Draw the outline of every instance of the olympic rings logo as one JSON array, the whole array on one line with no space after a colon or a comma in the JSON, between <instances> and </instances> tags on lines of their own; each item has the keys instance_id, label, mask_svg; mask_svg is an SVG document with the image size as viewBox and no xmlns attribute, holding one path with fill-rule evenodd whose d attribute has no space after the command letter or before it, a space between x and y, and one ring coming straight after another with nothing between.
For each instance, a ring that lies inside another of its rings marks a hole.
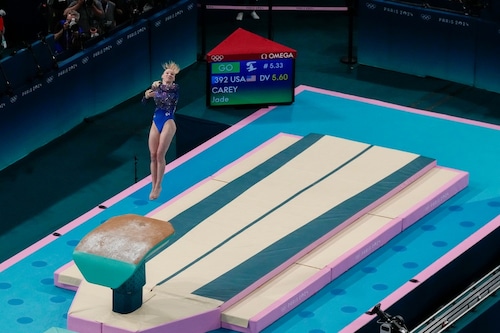
<instances>
[{"instance_id":1,"label":"olympic rings logo","mask_svg":"<svg viewBox=\"0 0 500 333\"><path fill-rule=\"evenodd\" d=\"M365 3L365 4L368 9L372 9L372 10L376 8L377 7L376 4L368 2Z\"/></svg>"},{"instance_id":2,"label":"olympic rings logo","mask_svg":"<svg viewBox=\"0 0 500 333\"><path fill-rule=\"evenodd\" d=\"M421 14L421 18L425 21L429 21L431 19L431 15L427 14Z\"/></svg>"},{"instance_id":3,"label":"olympic rings logo","mask_svg":"<svg viewBox=\"0 0 500 333\"><path fill-rule=\"evenodd\" d=\"M212 55L211 58L211 60L215 62L219 62L223 60L224 58L224 56L222 55Z\"/></svg>"}]
</instances>

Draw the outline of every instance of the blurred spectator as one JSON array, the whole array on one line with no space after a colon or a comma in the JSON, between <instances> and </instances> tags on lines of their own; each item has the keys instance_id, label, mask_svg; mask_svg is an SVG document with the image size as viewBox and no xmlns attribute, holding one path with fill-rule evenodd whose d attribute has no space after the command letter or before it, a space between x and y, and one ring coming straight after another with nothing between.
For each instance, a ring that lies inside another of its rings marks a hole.
<instances>
[{"instance_id":1,"label":"blurred spectator","mask_svg":"<svg viewBox=\"0 0 500 333\"><path fill-rule=\"evenodd\" d=\"M257 1L258 0L243 0L242 3L244 5L255 5ZM249 11L250 16L254 19L256 20L260 19L260 18L254 9L253 11ZM239 21L243 20L244 15L244 11L240 11L237 15L235 19Z\"/></svg>"},{"instance_id":2,"label":"blurred spectator","mask_svg":"<svg viewBox=\"0 0 500 333\"><path fill-rule=\"evenodd\" d=\"M92 36L95 34L94 29L97 29L97 31L101 31L101 24L104 18L104 12L102 4L99 0L73 0L68 6L64 13L65 15L71 10L76 10L80 14L79 25L82 28L85 35Z\"/></svg>"},{"instance_id":3,"label":"blurred spectator","mask_svg":"<svg viewBox=\"0 0 500 333\"><path fill-rule=\"evenodd\" d=\"M154 14L162 9L167 8L171 4L178 2L180 0L121 0L124 5L118 6L125 9L126 21L134 22L139 16L147 15L146 16ZM119 0L112 0L118 5Z\"/></svg>"},{"instance_id":4,"label":"blurred spectator","mask_svg":"<svg viewBox=\"0 0 500 333\"><path fill-rule=\"evenodd\" d=\"M127 0L112 0L115 4L115 15L116 25L119 26L129 21L131 18L132 13L129 5L129 1Z\"/></svg>"},{"instance_id":5,"label":"blurred spectator","mask_svg":"<svg viewBox=\"0 0 500 333\"><path fill-rule=\"evenodd\" d=\"M5 37L5 27L3 18L6 14L6 12L2 9L0 9L0 35L1 45L1 49L6 49L7 47L7 45Z\"/></svg>"},{"instance_id":6,"label":"blurred spectator","mask_svg":"<svg viewBox=\"0 0 500 333\"><path fill-rule=\"evenodd\" d=\"M68 7L68 0L47 0L47 8L48 12L47 16L48 20L48 33L56 33L56 27L60 22L61 18L63 18L65 9Z\"/></svg>"},{"instance_id":7,"label":"blurred spectator","mask_svg":"<svg viewBox=\"0 0 500 333\"><path fill-rule=\"evenodd\" d=\"M111 30L116 27L116 20L115 16L117 8L115 2L107 0L101 0L104 12L104 17L102 25L104 32L106 32Z\"/></svg>"},{"instance_id":8,"label":"blurred spectator","mask_svg":"<svg viewBox=\"0 0 500 333\"><path fill-rule=\"evenodd\" d=\"M59 22L58 31L54 34L55 44L55 52L59 59L67 57L81 50L82 48L82 43L81 36L82 38L83 29L79 25L80 14L75 10L69 10L66 19Z\"/></svg>"},{"instance_id":9,"label":"blurred spectator","mask_svg":"<svg viewBox=\"0 0 500 333\"><path fill-rule=\"evenodd\" d=\"M134 15L139 15L152 9L153 8L152 1L150 0L130 0L129 2L129 6L131 7L133 16Z\"/></svg>"},{"instance_id":10,"label":"blurred spectator","mask_svg":"<svg viewBox=\"0 0 500 333\"><path fill-rule=\"evenodd\" d=\"M142 13L142 8L144 4L142 3L145 1L137 0L129 0L127 4L128 7L131 14L131 16L133 19L135 15L136 16Z\"/></svg>"},{"instance_id":11,"label":"blurred spectator","mask_svg":"<svg viewBox=\"0 0 500 333\"><path fill-rule=\"evenodd\" d=\"M8 14L3 17L4 25L6 29L5 34L6 41L9 49L16 50L19 48L23 48L25 44L39 39L38 36L46 34L47 30L47 18L42 14L39 1L2 1L0 7Z\"/></svg>"},{"instance_id":12,"label":"blurred spectator","mask_svg":"<svg viewBox=\"0 0 500 333\"><path fill-rule=\"evenodd\" d=\"M81 38L83 42L91 36L90 29L96 26L102 33L105 21L114 21L106 19L106 3L114 3L115 7L113 12L115 22L112 26L116 25L116 29L132 24L139 18L145 18L144 14L151 15L179 1L180 0L28 0L0 0L0 7L9 14L4 17L0 16L0 20L4 21L3 30L0 21L0 49L2 49L2 41L5 40L4 46L8 46L8 49L16 50L18 48L23 48L25 44L38 40L49 34L60 33L62 25L61 21L65 20L69 10L76 10L80 13L79 25L83 32Z\"/></svg>"},{"instance_id":13,"label":"blurred spectator","mask_svg":"<svg viewBox=\"0 0 500 333\"><path fill-rule=\"evenodd\" d=\"M149 1L145 1L144 5L142 7L142 11L145 12L152 10L154 7L153 1L151 0L147 0Z\"/></svg>"}]
</instances>

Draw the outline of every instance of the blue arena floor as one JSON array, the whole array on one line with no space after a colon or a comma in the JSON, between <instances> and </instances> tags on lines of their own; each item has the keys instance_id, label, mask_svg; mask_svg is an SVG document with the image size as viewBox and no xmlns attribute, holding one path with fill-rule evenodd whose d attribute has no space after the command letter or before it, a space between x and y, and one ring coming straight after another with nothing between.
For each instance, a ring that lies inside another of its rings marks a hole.
<instances>
[{"instance_id":1,"label":"blue arena floor","mask_svg":"<svg viewBox=\"0 0 500 333\"><path fill-rule=\"evenodd\" d=\"M71 260L73 250L83 236L111 217L128 213L145 215L198 182L280 133L305 136L311 133L320 133L414 153L437 159L439 165L469 172L469 186L317 293L296 307L290 303L290 311L263 332L307 332L314 333L337 332L487 223L500 214L500 179L497 175L500 158L500 126L461 119L308 87L298 87L295 104L257 111L261 115L251 122L245 120L169 165L162 196L156 201L148 201L150 187L146 179L98 206L75 221L68 221L68 225L0 265L0 300L3 312L0 322L1 332L23 333L43 332L52 327L66 328L66 316L75 293L54 286L54 272ZM219 333L230 331L220 328Z\"/></svg>"}]
</instances>

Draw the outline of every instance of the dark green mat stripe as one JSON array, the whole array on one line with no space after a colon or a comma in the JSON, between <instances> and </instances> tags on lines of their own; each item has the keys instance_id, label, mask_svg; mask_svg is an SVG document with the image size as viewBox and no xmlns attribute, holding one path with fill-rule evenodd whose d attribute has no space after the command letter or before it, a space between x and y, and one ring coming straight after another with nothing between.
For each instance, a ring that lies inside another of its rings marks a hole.
<instances>
[{"instance_id":1,"label":"dark green mat stripe","mask_svg":"<svg viewBox=\"0 0 500 333\"><path fill-rule=\"evenodd\" d=\"M264 218L301 194L322 181L329 176L334 173L341 169L373 147L374 146L367 146L367 147L354 156L350 159L346 161L335 169L331 171L316 181L310 184L301 190L292 195L281 203L277 205L257 219L248 224L243 228L214 247L195 260L189 263L175 273L167 277L163 280L158 283L158 285L161 284L178 275L191 266L202 260L216 250L223 246L235 237L243 233L249 228Z\"/></svg>"},{"instance_id":2,"label":"dark green mat stripe","mask_svg":"<svg viewBox=\"0 0 500 333\"><path fill-rule=\"evenodd\" d=\"M192 206L170 220L176 231L170 242L173 243L201 222L219 210L258 182L274 172L295 157L311 146L324 136L317 134L309 134L256 167L210 195L198 203Z\"/></svg>"},{"instance_id":3,"label":"dark green mat stripe","mask_svg":"<svg viewBox=\"0 0 500 333\"><path fill-rule=\"evenodd\" d=\"M227 301L292 257L350 218L406 181L415 174L432 163L434 159L419 157L408 164L357 195L352 197L285 237L279 240L254 256L223 275L195 291L194 294L223 301Z\"/></svg>"}]
</instances>

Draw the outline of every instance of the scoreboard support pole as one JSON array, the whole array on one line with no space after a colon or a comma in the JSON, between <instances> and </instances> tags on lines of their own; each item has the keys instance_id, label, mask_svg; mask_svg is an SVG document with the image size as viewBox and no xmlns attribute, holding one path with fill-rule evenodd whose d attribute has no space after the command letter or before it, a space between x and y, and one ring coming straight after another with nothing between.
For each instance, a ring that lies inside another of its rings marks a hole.
<instances>
[{"instance_id":1,"label":"scoreboard support pole","mask_svg":"<svg viewBox=\"0 0 500 333\"><path fill-rule=\"evenodd\" d=\"M206 5L205 0L199 0L199 25L197 25L201 27L201 50L197 57L198 61L206 61L205 56L207 52L206 47L206 17L207 9Z\"/></svg>"},{"instance_id":2,"label":"scoreboard support pole","mask_svg":"<svg viewBox=\"0 0 500 333\"><path fill-rule=\"evenodd\" d=\"M273 32L274 31L273 26L273 15L272 0L268 0L268 39L273 40L274 35Z\"/></svg>"},{"instance_id":3,"label":"scoreboard support pole","mask_svg":"<svg viewBox=\"0 0 500 333\"><path fill-rule=\"evenodd\" d=\"M351 66L357 63L357 59L353 54L353 38L354 22L355 8L355 4L356 0L347 0L348 6L348 19L349 17L348 25L348 55L341 58L341 62L345 64L351 65Z\"/></svg>"}]
</instances>

